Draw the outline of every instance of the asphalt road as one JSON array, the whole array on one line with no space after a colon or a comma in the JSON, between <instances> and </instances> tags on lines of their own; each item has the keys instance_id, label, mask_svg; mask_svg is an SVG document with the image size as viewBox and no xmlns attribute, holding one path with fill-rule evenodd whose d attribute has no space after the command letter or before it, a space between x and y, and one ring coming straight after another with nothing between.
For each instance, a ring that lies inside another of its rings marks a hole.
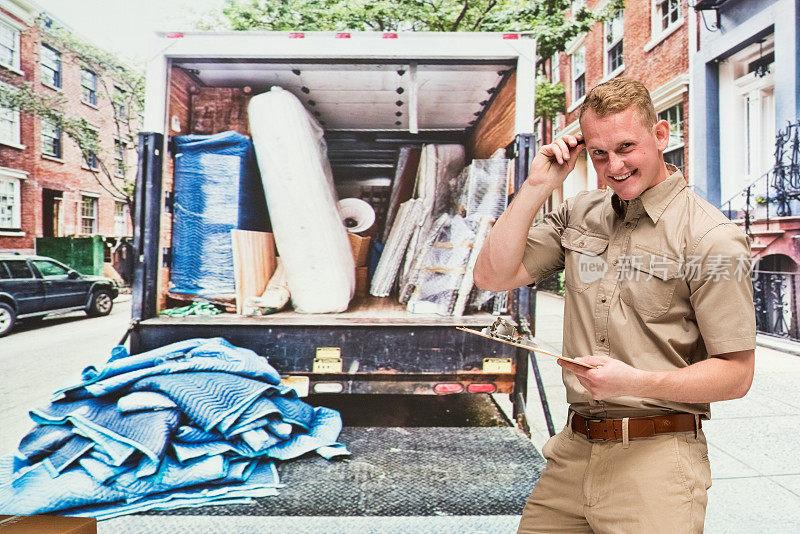
<instances>
[{"instance_id":1,"label":"asphalt road","mask_svg":"<svg viewBox=\"0 0 800 534\"><path fill-rule=\"evenodd\" d=\"M0 455L14 452L21 436L33 425L27 414L30 408L47 403L51 394L59 388L78 381L81 371L88 365L101 365L108 359L111 350L123 336L130 321L130 297L121 296L108 317L89 318L82 311L31 322L20 322L9 335L0 339L0 407Z\"/></svg>"}]
</instances>

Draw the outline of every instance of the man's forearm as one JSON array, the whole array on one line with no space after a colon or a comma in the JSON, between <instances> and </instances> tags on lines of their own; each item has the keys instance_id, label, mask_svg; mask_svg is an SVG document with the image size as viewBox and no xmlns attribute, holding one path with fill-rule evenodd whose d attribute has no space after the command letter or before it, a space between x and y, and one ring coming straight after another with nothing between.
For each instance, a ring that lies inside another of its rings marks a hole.
<instances>
[{"instance_id":1,"label":"man's forearm","mask_svg":"<svg viewBox=\"0 0 800 534\"><path fill-rule=\"evenodd\" d=\"M754 359L754 351L750 350L712 357L678 370L668 371L644 372L634 395L640 397L653 398L670 401L693 403L703 403L735 399L744 396L749 389L753 379Z\"/></svg>"},{"instance_id":2,"label":"man's forearm","mask_svg":"<svg viewBox=\"0 0 800 534\"><path fill-rule=\"evenodd\" d=\"M495 223L478 257L475 269L476 279L491 280L496 283L510 279L515 275L523 257L528 232L538 212L552 193L552 189L545 185L533 185L530 181L526 181L519 190L511 204Z\"/></svg>"},{"instance_id":3,"label":"man's forearm","mask_svg":"<svg viewBox=\"0 0 800 534\"><path fill-rule=\"evenodd\" d=\"M624 396L630 396L688 403L705 403L740 398L746 394L752 383L754 371L754 349L713 356L684 368L670 371L648 371L635 368L616 359L605 356L593 355L577 358L581 362L593 365L593 370L558 359L558 365L572 371L594 399L599 400Z\"/></svg>"}]
</instances>

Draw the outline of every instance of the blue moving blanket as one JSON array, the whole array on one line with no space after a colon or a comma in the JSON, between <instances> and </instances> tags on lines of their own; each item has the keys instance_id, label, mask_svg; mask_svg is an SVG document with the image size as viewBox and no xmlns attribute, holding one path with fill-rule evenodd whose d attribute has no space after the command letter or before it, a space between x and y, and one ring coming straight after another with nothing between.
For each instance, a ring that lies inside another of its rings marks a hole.
<instances>
[{"instance_id":1,"label":"blue moving blanket","mask_svg":"<svg viewBox=\"0 0 800 534\"><path fill-rule=\"evenodd\" d=\"M115 347L107 364L100 371L91 366L83 371L80 384L57 391L50 405L29 411L36 426L22 438L17 455L0 457L0 514L23 515L58 511L59 515L89 516L104 519L147 510L248 502L250 498L276 495L280 485L275 462L289 460L313 451L328 459L350 454L337 440L343 424L337 411L321 407L313 408L298 398L294 390L280 385L280 376L264 359L248 349L236 347L221 338L186 340L131 357L123 347Z\"/></svg>"}]
</instances>

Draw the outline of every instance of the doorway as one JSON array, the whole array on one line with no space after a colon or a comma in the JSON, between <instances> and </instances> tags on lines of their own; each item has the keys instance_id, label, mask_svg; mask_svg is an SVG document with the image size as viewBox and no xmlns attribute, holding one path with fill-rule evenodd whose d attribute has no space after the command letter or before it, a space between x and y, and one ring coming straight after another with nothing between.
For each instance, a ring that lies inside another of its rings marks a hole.
<instances>
[{"instance_id":1,"label":"doorway","mask_svg":"<svg viewBox=\"0 0 800 534\"><path fill-rule=\"evenodd\" d=\"M43 237L60 237L63 235L62 228L62 211L63 191L48 189L43 189Z\"/></svg>"}]
</instances>

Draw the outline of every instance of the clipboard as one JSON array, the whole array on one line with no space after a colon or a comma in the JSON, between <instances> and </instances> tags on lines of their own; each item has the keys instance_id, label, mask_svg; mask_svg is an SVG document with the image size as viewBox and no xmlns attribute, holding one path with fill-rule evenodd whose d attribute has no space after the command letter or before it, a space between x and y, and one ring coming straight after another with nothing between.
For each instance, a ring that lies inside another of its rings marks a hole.
<instances>
[{"instance_id":1,"label":"clipboard","mask_svg":"<svg viewBox=\"0 0 800 534\"><path fill-rule=\"evenodd\" d=\"M485 334L479 331L463 327L455 327L459 330L483 337L492 340L531 351L538 352L584 367L589 369L593 369L597 367L565 356L554 354L536 347L534 347L515 342L502 339Z\"/></svg>"}]
</instances>

